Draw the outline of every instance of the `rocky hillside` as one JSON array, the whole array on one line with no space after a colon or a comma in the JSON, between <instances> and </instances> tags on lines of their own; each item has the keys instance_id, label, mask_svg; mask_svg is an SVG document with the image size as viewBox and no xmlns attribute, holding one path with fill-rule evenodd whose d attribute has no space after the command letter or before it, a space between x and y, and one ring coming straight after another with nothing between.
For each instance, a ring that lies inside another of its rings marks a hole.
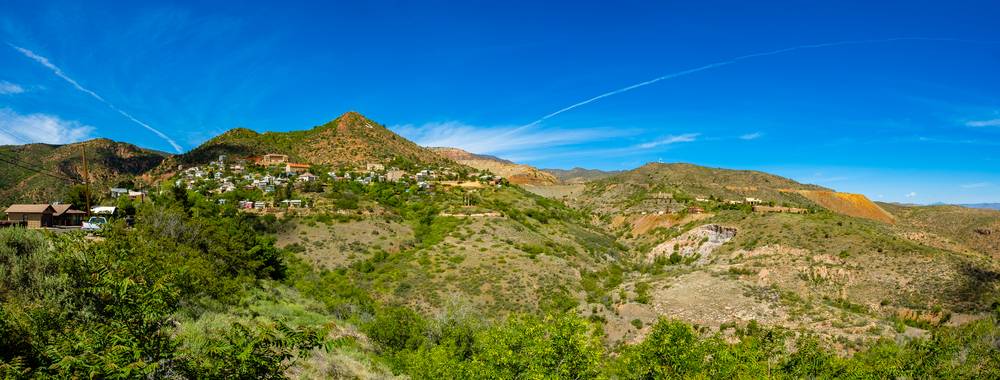
<instances>
[{"instance_id":1,"label":"rocky hillside","mask_svg":"<svg viewBox=\"0 0 1000 380\"><path fill-rule=\"evenodd\" d=\"M990 255L995 258L1000 258L1000 210L974 209L965 207L945 205L931 206L907 206L882 202L881 207L887 210L897 217L898 227L906 237L921 241L927 244L964 252L972 251Z\"/></svg>"},{"instance_id":2,"label":"rocky hillside","mask_svg":"<svg viewBox=\"0 0 1000 380\"><path fill-rule=\"evenodd\" d=\"M474 154L457 148L439 147L429 148L446 158L456 161L461 164L472 167L479 170L485 170L508 179L511 183L523 185L553 185L559 182L555 176L528 165L519 164L492 156Z\"/></svg>"},{"instance_id":3,"label":"rocky hillside","mask_svg":"<svg viewBox=\"0 0 1000 380\"><path fill-rule=\"evenodd\" d=\"M371 120L356 112L348 112L331 121L308 130L285 132L272 132L260 133L244 128L233 129L204 143L188 153L177 156L168 162L168 166L178 164L203 164L215 159L220 155L232 157L249 157L272 153L285 154L295 161L336 166L363 166L368 163L388 163L394 160L399 164L448 164L447 159L392 132L382 125Z\"/></svg>"},{"instance_id":4,"label":"rocky hillside","mask_svg":"<svg viewBox=\"0 0 1000 380\"><path fill-rule=\"evenodd\" d=\"M637 269L624 275L621 284L600 291L614 300L608 305L587 305L595 319L606 319L605 332L610 341L636 341L646 332L632 327L653 323L658 316L667 316L714 329L747 320L823 336L838 350L849 351L878 337L918 336L947 323L961 324L981 317L1000 294L1000 270L994 261L1000 253L1000 212L951 206L917 207L873 203L862 195L841 193L761 172L709 168L686 164L649 164L637 169L585 184L585 189L566 201L597 217L627 250L623 262L630 262ZM774 207L756 209L745 198L755 198Z\"/></svg>"},{"instance_id":5,"label":"rocky hillside","mask_svg":"<svg viewBox=\"0 0 1000 380\"><path fill-rule=\"evenodd\" d=\"M95 139L83 142L64 145L32 144L13 146L0 146L0 156L3 160L3 170L0 170L0 205L21 202L52 202L60 199L72 183L83 183L83 167L82 154L86 149L89 179L97 188L106 188L123 180L127 180L144 173L158 166L168 155L161 152L145 149L127 143L117 142L107 139Z\"/></svg>"}]
</instances>

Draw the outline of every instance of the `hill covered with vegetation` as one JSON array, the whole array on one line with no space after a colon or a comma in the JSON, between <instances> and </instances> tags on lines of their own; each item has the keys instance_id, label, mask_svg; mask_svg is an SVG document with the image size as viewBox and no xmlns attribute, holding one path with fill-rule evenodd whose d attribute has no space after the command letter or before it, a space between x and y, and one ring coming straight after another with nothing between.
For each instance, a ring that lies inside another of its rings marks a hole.
<instances>
[{"instance_id":1,"label":"hill covered with vegetation","mask_svg":"<svg viewBox=\"0 0 1000 380\"><path fill-rule=\"evenodd\" d=\"M136 177L158 166L168 155L161 152L140 148L130 144L112 141L107 139L95 139L83 142L64 145L32 144L13 146L0 146L0 164L4 165L0 173L0 204L20 203L46 203L63 199L74 184L83 183L83 156L86 151L89 180L96 191L102 191L121 182L130 182Z\"/></svg>"},{"instance_id":2,"label":"hill covered with vegetation","mask_svg":"<svg viewBox=\"0 0 1000 380\"><path fill-rule=\"evenodd\" d=\"M233 129L207 141L191 151L173 158L167 162L166 169L170 169L178 163L187 165L204 164L216 159L222 154L232 158L244 158L273 153L288 155L292 161L327 165L336 167L345 166L363 167L368 163L388 163L395 161L401 164L450 164L447 159L396 134L379 124L356 112L347 112L329 122L307 130L259 133L245 128Z\"/></svg>"}]
</instances>

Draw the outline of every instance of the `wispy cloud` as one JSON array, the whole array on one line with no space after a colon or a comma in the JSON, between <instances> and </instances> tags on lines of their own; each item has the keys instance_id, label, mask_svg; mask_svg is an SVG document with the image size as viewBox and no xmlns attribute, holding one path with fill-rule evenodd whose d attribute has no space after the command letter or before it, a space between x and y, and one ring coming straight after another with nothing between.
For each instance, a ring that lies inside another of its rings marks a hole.
<instances>
[{"instance_id":1,"label":"wispy cloud","mask_svg":"<svg viewBox=\"0 0 1000 380\"><path fill-rule=\"evenodd\" d=\"M742 135L739 138L743 140L754 140L759 138L763 136L763 133L759 132L752 132L754 133L750 133Z\"/></svg>"},{"instance_id":2,"label":"wispy cloud","mask_svg":"<svg viewBox=\"0 0 1000 380\"><path fill-rule=\"evenodd\" d=\"M447 147L454 147L480 154L493 154L522 152L538 149L572 145L624 136L632 134L629 130L606 128L576 129L550 129L542 131L514 131L517 126L482 127L455 121L433 122L420 125L409 124L392 126L392 130L422 146Z\"/></svg>"},{"instance_id":3,"label":"wispy cloud","mask_svg":"<svg viewBox=\"0 0 1000 380\"><path fill-rule=\"evenodd\" d=\"M669 145L678 143L691 142L695 141L699 135L698 133L687 133L689 134L676 135L668 136L664 138L644 143L638 145L638 147L644 149L648 149L664 145Z\"/></svg>"},{"instance_id":4,"label":"wispy cloud","mask_svg":"<svg viewBox=\"0 0 1000 380\"><path fill-rule=\"evenodd\" d=\"M905 195L906 198L913 198L917 196L918 194L916 192L912 192L912 191L906 194Z\"/></svg>"},{"instance_id":5,"label":"wispy cloud","mask_svg":"<svg viewBox=\"0 0 1000 380\"><path fill-rule=\"evenodd\" d=\"M965 125L971 127L989 127L1000 126L1000 117L995 119L983 120L971 120L966 122Z\"/></svg>"},{"instance_id":6,"label":"wispy cloud","mask_svg":"<svg viewBox=\"0 0 1000 380\"><path fill-rule=\"evenodd\" d=\"M21 86L17 84L2 80L0 80L0 95L17 94L25 92L25 89Z\"/></svg>"},{"instance_id":7,"label":"wispy cloud","mask_svg":"<svg viewBox=\"0 0 1000 380\"><path fill-rule=\"evenodd\" d=\"M80 141L90 138L94 128L76 121L64 120L57 116L46 114L32 114L22 115L8 108L0 108L0 145L9 145L42 142L40 143L62 144Z\"/></svg>"},{"instance_id":8,"label":"wispy cloud","mask_svg":"<svg viewBox=\"0 0 1000 380\"><path fill-rule=\"evenodd\" d=\"M991 186L991 184L987 182L979 182L975 183L972 183L960 185L961 188L966 189L971 189L982 188Z\"/></svg>"},{"instance_id":9,"label":"wispy cloud","mask_svg":"<svg viewBox=\"0 0 1000 380\"><path fill-rule=\"evenodd\" d=\"M172 139L160 131L134 117L120 108L106 100L95 92L83 86L78 82L66 74L57 66L50 62L48 58L37 54L30 50L8 43L8 45L34 61L51 70L55 75L69 83L78 90L87 94L106 105L127 119L141 126L157 135L171 145L178 153L182 153L182 148Z\"/></svg>"},{"instance_id":10,"label":"wispy cloud","mask_svg":"<svg viewBox=\"0 0 1000 380\"><path fill-rule=\"evenodd\" d=\"M719 68L737 63L745 60L776 55L798 51L850 45L859 45L905 41L950 42L975 43L986 43L991 44L997 42L991 41L979 41L948 38L913 37L896 37L894 38L859 40L850 40L822 43L800 45L774 50L748 54L668 74L655 78L601 94L573 104L543 116L536 120L519 128L527 128L541 123L550 118L605 98L657 83L658 82L697 73L703 71Z\"/></svg>"},{"instance_id":11,"label":"wispy cloud","mask_svg":"<svg viewBox=\"0 0 1000 380\"><path fill-rule=\"evenodd\" d=\"M920 142L943 144L972 145L976 145L995 146L1000 145L1000 142L975 139L953 139L919 136L913 140ZM902 141L914 141L905 139Z\"/></svg>"}]
</instances>

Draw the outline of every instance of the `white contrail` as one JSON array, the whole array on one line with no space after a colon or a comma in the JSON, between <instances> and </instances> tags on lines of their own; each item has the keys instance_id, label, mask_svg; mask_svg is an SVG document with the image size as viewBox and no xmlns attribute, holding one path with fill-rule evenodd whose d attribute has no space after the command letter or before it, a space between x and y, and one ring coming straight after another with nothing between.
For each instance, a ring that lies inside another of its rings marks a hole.
<instances>
[{"instance_id":1,"label":"white contrail","mask_svg":"<svg viewBox=\"0 0 1000 380\"><path fill-rule=\"evenodd\" d=\"M743 60L780 54L800 50L822 48L835 46L905 41L945 41L995 44L997 41L980 41L946 38L910 37L899 37L895 38L839 41L827 43L801 45L775 50L745 55L665 75L616 90L604 93L571 105L546 115L530 123L509 131L508 134L513 133L537 125L546 120L563 113L608 97L629 91L665 80L671 79L703 71L730 65Z\"/></svg>"},{"instance_id":2,"label":"white contrail","mask_svg":"<svg viewBox=\"0 0 1000 380\"><path fill-rule=\"evenodd\" d=\"M177 153L182 153L182 148L175 141L160 131L137 119L108 101L95 92L84 87L75 80L64 73L60 68L53 64L45 57L37 54L30 50L9 43L7 44L27 57L52 70L54 74L72 85L78 90L85 93L98 100L131 121L147 129L166 141L175 149Z\"/></svg>"}]
</instances>

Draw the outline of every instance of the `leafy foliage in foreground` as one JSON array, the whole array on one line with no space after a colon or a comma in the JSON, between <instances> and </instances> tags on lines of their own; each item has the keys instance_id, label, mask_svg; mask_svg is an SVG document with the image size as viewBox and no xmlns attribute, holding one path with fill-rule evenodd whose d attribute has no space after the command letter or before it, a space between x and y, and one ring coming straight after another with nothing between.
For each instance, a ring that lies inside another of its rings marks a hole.
<instances>
[{"instance_id":1,"label":"leafy foliage in foreground","mask_svg":"<svg viewBox=\"0 0 1000 380\"><path fill-rule=\"evenodd\" d=\"M591 324L575 316L513 317L496 325L470 329L468 323L452 320L434 323L416 321L410 316L396 322L405 326L406 336L416 336L413 329L427 325L426 338L420 347L414 348L411 341L400 345L398 340L380 344L395 369L416 379L463 378L512 379L539 378L601 378L624 379L711 378L994 378L1000 375L1000 353L997 346L1000 333L995 317L959 328L937 330L929 339L919 339L903 344L883 340L868 349L845 359L826 350L815 337L800 337L791 350L786 349L787 333L761 327L753 322L735 331L733 342L716 335L706 336L686 323L664 319L655 324L643 342L623 347L612 355L600 344L599 333ZM396 324L382 321L376 327Z\"/></svg>"},{"instance_id":2,"label":"leafy foliage in foreground","mask_svg":"<svg viewBox=\"0 0 1000 380\"><path fill-rule=\"evenodd\" d=\"M300 347L311 348L317 339L303 339L303 333L278 324L249 327L236 324L218 336L201 357L190 357L172 336L175 312L204 298L228 303L258 280L281 278L286 272L273 240L257 233L254 221L235 213L225 214L218 210L186 208L186 202L163 200L167 207L147 207L139 212L142 227L131 231L118 224L105 231L102 241L89 241L76 234L46 235L37 231L18 229L0 229L0 369L5 377L33 376L46 377L130 378L148 376L215 377L277 375L286 364L282 362ZM189 213L213 214L213 218L189 217Z\"/></svg>"}]
</instances>

